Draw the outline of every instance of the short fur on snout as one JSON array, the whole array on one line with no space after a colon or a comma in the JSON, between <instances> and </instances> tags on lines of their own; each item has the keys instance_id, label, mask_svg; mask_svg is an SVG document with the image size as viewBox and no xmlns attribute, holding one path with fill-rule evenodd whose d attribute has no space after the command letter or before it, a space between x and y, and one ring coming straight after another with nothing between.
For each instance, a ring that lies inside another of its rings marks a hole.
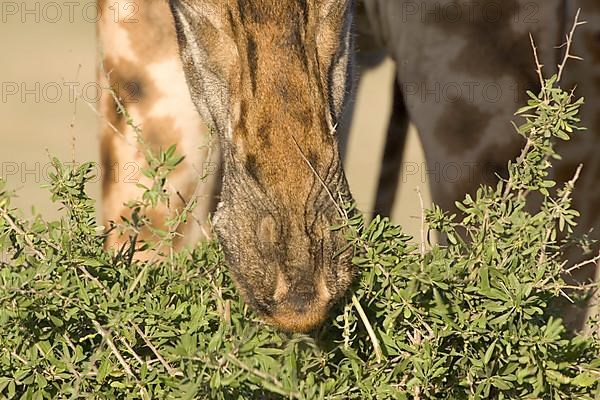
<instances>
[{"instance_id":1,"label":"short fur on snout","mask_svg":"<svg viewBox=\"0 0 600 400\"><path fill-rule=\"evenodd\" d=\"M246 301L270 323L288 331L309 331L324 321L332 304L343 296L351 283L353 274L348 252L339 254L346 243L341 233L330 228L341 219L336 201L351 199L339 155L335 127L351 92L352 41L351 28L352 2L347 0L173 0L169 3L173 12L184 68L194 103L205 121L219 135L224 162L223 187L220 204L214 218L214 225L233 276Z\"/></svg>"}]
</instances>

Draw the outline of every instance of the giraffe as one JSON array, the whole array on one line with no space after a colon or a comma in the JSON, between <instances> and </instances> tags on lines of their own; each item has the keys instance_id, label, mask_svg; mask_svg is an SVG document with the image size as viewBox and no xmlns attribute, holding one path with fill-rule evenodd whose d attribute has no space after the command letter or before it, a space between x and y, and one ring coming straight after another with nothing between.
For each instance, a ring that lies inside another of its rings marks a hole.
<instances>
[{"instance_id":1,"label":"giraffe","mask_svg":"<svg viewBox=\"0 0 600 400\"><path fill-rule=\"evenodd\" d=\"M350 4L330 2L320 8L328 23L318 21L316 12L307 13L297 2L270 4L273 15L261 15L251 2L238 5L213 0L201 3L183 2L171 3L175 26L166 2L119 2L123 10L134 3L138 22L127 25L127 12L117 13L123 19L114 21L113 3L100 1L102 19L99 24L99 36L104 48L102 78L121 97L147 142L162 147L178 142L185 156L198 162L197 148L209 129L218 133L223 163L221 202L213 221L234 279L248 304L273 324L290 331L308 331L324 320L331 305L345 293L354 275L348 252L332 257L345 243L342 233L329 230L339 214L328 193L349 193L341 165L334 128L349 91L348 69L351 65ZM110 93L105 93L101 103L105 121L102 134L103 168L110 170L132 160L141 164L142 156L133 139L135 132L115 110L117 105ZM122 180L106 179L104 183L104 217L106 221L117 219L124 211L123 202L140 195L140 189ZM189 195L195 172L193 163L176 172L178 190ZM319 59L315 61L316 47L305 47L300 32L305 29L319 41ZM328 87L322 65L336 65L336 87ZM195 40L196 29L203 29L195 22L201 18L220 29L207 29ZM157 209L153 216L153 223L161 225L171 210ZM229 86L221 74L243 74L243 81ZM178 29L184 69L176 57L175 25ZM233 61L236 46L244 47L242 64ZM113 233L107 242L109 248L126 240ZM282 40L294 48L296 55L282 46L273 46L274 40ZM327 190L314 178L311 167L327 181ZM276 26L261 26L261 17L281 22ZM290 29L280 30L284 18L296 24ZM182 76L185 68L188 72L189 93ZM280 139L276 132L282 126L288 135ZM197 66L207 74L200 76L191 72ZM249 101L257 95L266 96L264 102ZM236 103L230 111L227 101L234 95ZM236 127L234 135L229 116L235 119ZM228 26L227 37L220 35L224 26ZM202 117L193 112L192 99ZM278 114L272 111L284 107L286 112ZM207 204L198 217L206 217ZM269 153L267 164L261 151ZM274 83L271 79L274 75L282 78ZM132 93L123 91L131 86L135 89ZM252 37L245 35L246 30L254 32ZM187 232L182 232L186 241L190 240ZM345 40L337 40L342 32ZM235 44L228 37L235 37Z\"/></svg>"},{"instance_id":2,"label":"giraffe","mask_svg":"<svg viewBox=\"0 0 600 400\"><path fill-rule=\"evenodd\" d=\"M170 178L169 194L171 210L162 204L149 212L152 226L163 229L167 218L181 211L187 202L195 198L199 200L194 217L180 227L175 246L180 247L211 236L207 216L214 209L218 187L219 159L218 149L211 138L210 132L199 116L191 100L179 56L172 19L167 3L162 1L130 1L116 2L98 0L99 17L97 28L99 40L102 45L101 66L98 70L98 80L103 87L113 89L103 91L100 98L101 126L101 146L103 222L106 227L123 216L128 217L131 211L125 204L140 197L143 191L137 184L148 184L150 180L141 174L146 160L136 137L136 127L140 128L142 140L154 150L167 148L176 143L186 157ZM108 236L106 246L113 249L128 241L128 235L115 232ZM119 105L124 106L134 122L129 125L125 116L119 112ZM151 232L145 230L139 234L141 240L153 240ZM198 183L198 176L205 177Z\"/></svg>"},{"instance_id":3,"label":"giraffe","mask_svg":"<svg viewBox=\"0 0 600 400\"><path fill-rule=\"evenodd\" d=\"M377 195L375 213L389 214L394 198L408 122L412 122L418 130L429 168L433 170L447 166L459 166L461 178L435 181L431 186L433 201L445 210L456 212L454 204L467 193L473 194L481 183L494 184L498 176L506 176L507 160L515 159L524 144L508 125L515 110L526 103L526 90L537 90L538 86L529 35L533 34L547 78L556 72L565 50L554 46L564 42L578 9L587 24L578 28L571 52L585 58L581 61L570 61L562 81L565 88L577 87L576 95L585 97L586 101L582 109L582 124L590 131L556 147L563 158L554 162L552 179L564 183L573 176L579 164L585 165L574 193L574 206L582 214L575 234L585 234L591 230L593 239L599 239L600 217L597 206L600 200L600 188L597 183L600 172L600 161L595 152L600 146L600 3L592 0L496 1L428 0L419 2L386 0L363 0L370 28L366 28L380 48L392 57L397 66L394 93L394 108L390 123ZM598 268L591 265L574 273L572 279L577 282L594 280ZM573 328L582 327L586 312L575 310L565 314L566 323ZM579 260L582 256L578 249L571 249L568 253L569 260Z\"/></svg>"},{"instance_id":4,"label":"giraffe","mask_svg":"<svg viewBox=\"0 0 600 400\"><path fill-rule=\"evenodd\" d=\"M355 16L350 0L274 1L175 0L151 2L136 1L138 24L128 27L125 21L100 20L99 36L104 46L104 68L108 85L122 90L133 82L139 84L127 105L148 141L157 147L176 142L189 161L176 174L176 183L188 199L192 195L190 174L210 156L197 150L210 129L218 134L223 162L222 199L213 220L234 279L245 300L268 321L283 329L306 332L324 321L330 306L346 292L354 274L345 252L333 258L344 239L328 228L338 215L331 194L340 193L342 198L351 198L343 172L336 131L352 101L353 51L352 18L357 18L356 26L373 39L377 48L390 54L397 64L394 110L390 125L386 155L387 163L398 164L408 121L417 125L429 167L452 164L466 166L459 182L438 182L432 187L433 201L451 211L455 200L502 175L507 161L517 154L522 144L509 126L514 111L525 102L524 91L538 87L527 34L534 34L548 72L557 64L559 50L551 50L561 40L576 7L583 6L585 19L598 21L600 11L594 0L483 1L484 9L469 9L468 1L448 0L431 1L363 0ZM600 197L593 178L600 172L593 152L600 130L600 118L593 119L599 81L597 24L586 25L574 51L592 56L591 62L570 65L569 82L579 82L583 76L589 84L583 85L588 101L583 113L592 133L564 146L564 157L556 168L557 179L568 179L580 161L587 164L575 200L584 217L581 230L600 226L594 204ZM101 106L108 122L103 129L103 163L106 169L139 159L139 152L127 140L133 133L115 110L114 98L106 94ZM123 212L122 203L140 193L121 180L104 182L105 220L116 219ZM171 210L160 209L153 217L158 225ZM204 187L204 193L211 193L218 181L215 176ZM197 216L203 221L211 206L208 200ZM393 167L382 175L381 183L394 179ZM442 13L462 9L467 14L451 17ZM384 212L394 197L377 202ZM577 279L589 279L594 269L587 269ZM186 242L195 240L197 235L182 232ZM176 59L176 36L183 64ZM119 238L111 238L108 246L119 244ZM173 198L177 208L182 206L181 198ZM486 15L486 6L496 12ZM114 127L125 134L114 135ZM103 10L110 5L100 0Z\"/></svg>"}]
</instances>

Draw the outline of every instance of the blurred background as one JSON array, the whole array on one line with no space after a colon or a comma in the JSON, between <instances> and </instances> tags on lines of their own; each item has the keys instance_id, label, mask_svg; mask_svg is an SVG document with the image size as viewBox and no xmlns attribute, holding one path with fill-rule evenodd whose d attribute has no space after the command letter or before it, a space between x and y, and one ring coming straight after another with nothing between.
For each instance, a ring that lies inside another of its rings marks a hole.
<instances>
[{"instance_id":1,"label":"blurred background","mask_svg":"<svg viewBox=\"0 0 600 400\"><path fill-rule=\"evenodd\" d=\"M95 112L96 102L99 98L99 88L96 84L97 49L95 20L96 16L95 0L83 0L71 3L53 2L11 2L2 0L0 18L0 149L0 175L8 181L9 187L18 193L13 205L23 209L28 216L32 207L49 218L57 215L59 209L51 203L48 191L41 187L47 183L50 169L49 155L56 156L66 162L73 160L77 163L99 160L99 118ZM362 211L372 211L390 110L394 67L389 59L376 68L365 71L357 94L356 105L345 165L351 189ZM399 189L392 219L403 226L409 234L419 236L421 208L416 188L421 190L426 207L431 204L421 147L414 129L410 131L402 171L411 171L410 175L401 173ZM100 179L96 178L88 191L94 199L100 199Z\"/></svg>"}]
</instances>

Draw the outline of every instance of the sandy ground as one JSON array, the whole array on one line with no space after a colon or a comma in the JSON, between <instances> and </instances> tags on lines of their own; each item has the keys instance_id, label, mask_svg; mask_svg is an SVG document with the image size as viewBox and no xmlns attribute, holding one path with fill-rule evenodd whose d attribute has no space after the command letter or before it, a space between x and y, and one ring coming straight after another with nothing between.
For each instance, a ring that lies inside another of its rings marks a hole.
<instances>
[{"instance_id":1,"label":"sandy ground","mask_svg":"<svg viewBox=\"0 0 600 400\"><path fill-rule=\"evenodd\" d=\"M75 102L71 94L77 89L88 89L89 93L86 97L93 102L97 97L95 90L95 24L88 18L84 18L81 7L70 16L67 9L62 8L62 17L57 19L49 7L44 11L44 2L26 4L33 13L25 14L24 3L13 3L18 9L16 15L10 15L3 1L1 5L0 42L0 139L0 175L7 179L11 188L17 190L18 196L13 205L26 209L34 205L47 216L55 215L56 209L50 202L48 192L40 188L48 181L49 163L48 153L66 161L72 160L71 137L76 137L75 154L77 161L98 160L98 127L96 115L84 104ZM98 199L99 186L96 182L89 192ZM93 4L94 0L89 0L79 4Z\"/></svg>"},{"instance_id":2,"label":"sandy ground","mask_svg":"<svg viewBox=\"0 0 600 400\"><path fill-rule=\"evenodd\" d=\"M17 9L6 9L5 2L1 3L0 44L0 155L0 174L18 194L13 204L29 213L32 206L49 217L56 216L57 207L50 202L49 193L41 187L48 181L49 153L65 161L83 162L89 160L98 161L98 118L92 109L97 93L95 82L96 52L95 25L93 21L93 0L80 2L70 13L68 8L60 7L61 17L45 2L28 4L31 13L25 13L25 2L13 2ZM379 67L366 73L359 89L348 154L346 169L351 188L361 209L368 212L372 207L389 112L393 65L390 60ZM429 199L427 184L416 176L402 177L397 201L392 218L415 236L419 233L420 204L415 188L419 186L428 205ZM422 164L422 152L414 130L410 135L404 162ZM94 198L99 199L99 181L91 185L89 192ZM84 92L83 101L75 102L74 91Z\"/></svg>"}]
</instances>

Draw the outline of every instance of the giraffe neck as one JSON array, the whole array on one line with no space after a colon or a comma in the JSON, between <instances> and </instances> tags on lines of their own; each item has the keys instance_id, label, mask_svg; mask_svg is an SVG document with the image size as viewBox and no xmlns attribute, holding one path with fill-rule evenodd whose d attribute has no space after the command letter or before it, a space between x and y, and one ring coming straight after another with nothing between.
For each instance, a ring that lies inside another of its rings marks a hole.
<instances>
[{"instance_id":1,"label":"giraffe neck","mask_svg":"<svg viewBox=\"0 0 600 400\"><path fill-rule=\"evenodd\" d=\"M176 144L180 153L187 157L169 179L170 207L163 205L148 211L152 226L164 230L167 218L176 214L193 198L200 198L194 219L178 228L184 239L180 244L193 243L200 237L208 235L207 216L214 204L214 191L217 175L217 151L208 151L211 139L208 129L199 117L191 100L178 53L173 23L167 4L163 2L149 2L138 0L113 2L98 0L101 18L98 23L98 34L102 49L98 78L102 86L113 89L104 91L101 98L101 136L103 203L103 215L106 227L110 221L118 221L132 212L125 205L128 201L141 198L142 190L136 184L150 185L149 179L140 173L146 165L145 154L136 136L140 134L144 142L155 152ZM107 241L108 248L129 239L127 235L120 237L114 233ZM129 123L125 115L119 112L117 102L121 102L134 122ZM143 230L141 239L153 240L150 232ZM196 178L204 173L209 174L202 183ZM135 127L142 128L138 133Z\"/></svg>"}]
</instances>

